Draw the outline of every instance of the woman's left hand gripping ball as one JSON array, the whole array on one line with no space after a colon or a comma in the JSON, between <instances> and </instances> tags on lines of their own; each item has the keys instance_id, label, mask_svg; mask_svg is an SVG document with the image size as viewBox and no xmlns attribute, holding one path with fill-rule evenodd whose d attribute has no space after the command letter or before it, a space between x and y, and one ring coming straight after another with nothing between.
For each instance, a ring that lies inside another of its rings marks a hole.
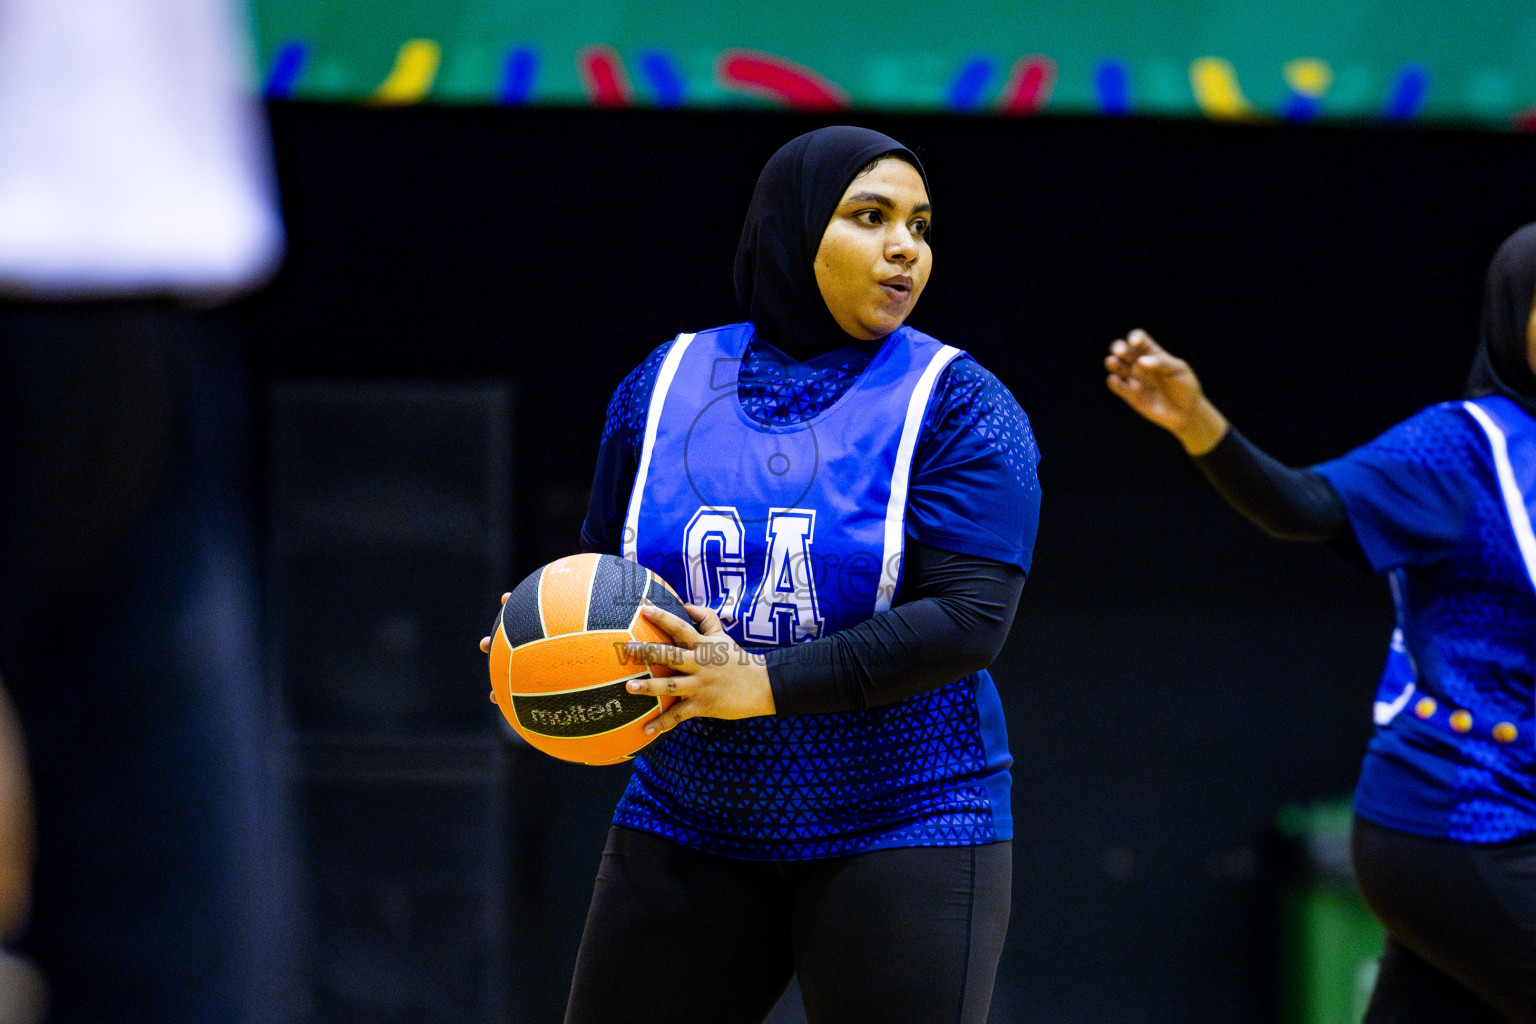
<instances>
[{"instance_id":1,"label":"woman's left hand gripping ball","mask_svg":"<svg viewBox=\"0 0 1536 1024\"><path fill-rule=\"evenodd\" d=\"M481 638L479 645L481 652L488 655L490 652L492 644L492 636L486 636ZM504 606L508 601L512 592L506 592L501 595L500 603ZM490 700L493 704L496 703L496 696L493 689L490 693Z\"/></svg>"},{"instance_id":2,"label":"woman's left hand gripping ball","mask_svg":"<svg viewBox=\"0 0 1536 1024\"><path fill-rule=\"evenodd\" d=\"M700 606L684 605L694 621L690 622L647 602L641 612L671 637L673 644L633 642L627 645L629 655L639 661L664 666L675 674L632 680L626 685L630 693L678 697L659 717L645 726L648 736L671 729L680 722L695 717L737 719L774 714L776 709L763 655L744 650L726 633L716 613Z\"/></svg>"}]
</instances>

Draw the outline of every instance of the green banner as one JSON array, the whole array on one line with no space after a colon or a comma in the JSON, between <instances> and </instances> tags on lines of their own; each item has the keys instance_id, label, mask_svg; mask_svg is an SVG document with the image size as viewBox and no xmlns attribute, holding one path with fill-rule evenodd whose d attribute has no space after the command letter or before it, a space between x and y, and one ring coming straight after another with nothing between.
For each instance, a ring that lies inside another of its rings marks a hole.
<instances>
[{"instance_id":1,"label":"green banner","mask_svg":"<svg viewBox=\"0 0 1536 1024\"><path fill-rule=\"evenodd\" d=\"M1471 3L1359 0L1318 3L1258 4L1237 0L1159 4L1128 0L1018 3L935 1L919 6L855 3L848 0L735 0L642 4L603 0L560 4L542 0L353 0L252 0L260 73L269 97L351 102L851 109L1013 116L1040 114L1176 116L1301 121L1314 119L1459 124L1498 129L1536 129L1536 4L1499 0Z\"/></svg>"}]
</instances>

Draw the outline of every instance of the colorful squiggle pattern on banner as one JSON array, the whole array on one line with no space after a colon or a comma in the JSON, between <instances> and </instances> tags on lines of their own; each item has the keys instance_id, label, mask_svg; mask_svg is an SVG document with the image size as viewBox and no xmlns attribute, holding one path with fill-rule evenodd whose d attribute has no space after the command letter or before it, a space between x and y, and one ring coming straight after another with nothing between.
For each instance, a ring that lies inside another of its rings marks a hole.
<instances>
[{"instance_id":1,"label":"colorful squiggle pattern on banner","mask_svg":"<svg viewBox=\"0 0 1536 1024\"><path fill-rule=\"evenodd\" d=\"M697 70L663 49L638 52L631 67L613 46L594 44L581 48L574 59L586 102L595 107L617 108L640 105L668 108L748 102L801 111L832 111L858 106L845 89L816 70L771 53L735 48L717 54L708 81L699 82ZM1305 56L1288 61L1280 70L1287 91L1274 109L1260 109L1245 93L1233 63L1219 56L1202 56L1187 65L1187 84L1197 112L1211 119L1241 121L1285 120L1310 121L1325 115L1336 74L1326 61ZM1049 112L1058 73L1057 63L1044 53L1020 56L1004 71L998 59L980 54L963 59L953 70L941 98L925 107L953 112L1020 117ZM364 99L377 104L411 104L430 100L443 56L437 41L417 37L401 43L390 71ZM512 107L538 102L540 74L550 61L533 46L519 46L502 54L487 100ZM1110 57L1090 69L1097 114L1119 116L1160 111L1139 107L1133 71L1126 62ZM1398 69L1380 98L1376 117L1387 122L1408 122L1418 117L1433 85L1428 67L1410 63ZM295 38L276 46L266 70L264 93L271 99L296 98L317 55L312 44ZM1535 101L1512 114L1509 125L1521 131L1536 131Z\"/></svg>"}]
</instances>

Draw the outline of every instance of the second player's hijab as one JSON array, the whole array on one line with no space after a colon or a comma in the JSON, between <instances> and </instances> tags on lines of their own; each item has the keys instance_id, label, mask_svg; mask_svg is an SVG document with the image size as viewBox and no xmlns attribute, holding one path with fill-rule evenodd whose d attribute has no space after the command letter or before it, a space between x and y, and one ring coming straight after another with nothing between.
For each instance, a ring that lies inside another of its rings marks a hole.
<instances>
[{"instance_id":1,"label":"second player's hijab","mask_svg":"<svg viewBox=\"0 0 1536 1024\"><path fill-rule=\"evenodd\" d=\"M1536 224L1528 224L1515 232L1501 245L1490 264L1485 286L1478 346L1465 394L1469 398L1502 394L1519 404L1531 415L1536 416L1536 378L1529 364L1527 327L1536 287Z\"/></svg>"},{"instance_id":2,"label":"second player's hijab","mask_svg":"<svg viewBox=\"0 0 1536 1024\"><path fill-rule=\"evenodd\" d=\"M799 360L855 341L836 322L825 305L815 278L814 260L828 223L852 178L878 157L896 154L912 164L927 183L921 164L911 151L886 135L865 128L840 126L818 129L789 141L769 159L757 181L736 254L734 280L737 300L748 313L758 336Z\"/></svg>"}]
</instances>

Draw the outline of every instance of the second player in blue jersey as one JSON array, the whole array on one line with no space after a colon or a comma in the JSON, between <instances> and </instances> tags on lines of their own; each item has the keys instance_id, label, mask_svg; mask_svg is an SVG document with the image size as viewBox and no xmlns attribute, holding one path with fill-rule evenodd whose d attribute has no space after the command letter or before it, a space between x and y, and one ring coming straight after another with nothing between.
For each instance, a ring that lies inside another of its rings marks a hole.
<instances>
[{"instance_id":1,"label":"second player in blue jersey","mask_svg":"<svg viewBox=\"0 0 1536 1024\"><path fill-rule=\"evenodd\" d=\"M1276 537L1329 543L1389 579L1398 618L1374 706L1375 732L1365 756L1354 799L1353 868L1366 902L1387 929L1386 948L1365 1020L1367 1024L1536 1022L1536 779L1536 438L1536 225L1526 225L1502 244L1487 274L1479 345L1462 401L1435 404L1337 459L1308 468L1284 467L1235 431L1205 396L1193 369L1139 330L1113 343L1106 361L1108 385L1141 415L1173 433L1228 502Z\"/></svg>"}]
</instances>

